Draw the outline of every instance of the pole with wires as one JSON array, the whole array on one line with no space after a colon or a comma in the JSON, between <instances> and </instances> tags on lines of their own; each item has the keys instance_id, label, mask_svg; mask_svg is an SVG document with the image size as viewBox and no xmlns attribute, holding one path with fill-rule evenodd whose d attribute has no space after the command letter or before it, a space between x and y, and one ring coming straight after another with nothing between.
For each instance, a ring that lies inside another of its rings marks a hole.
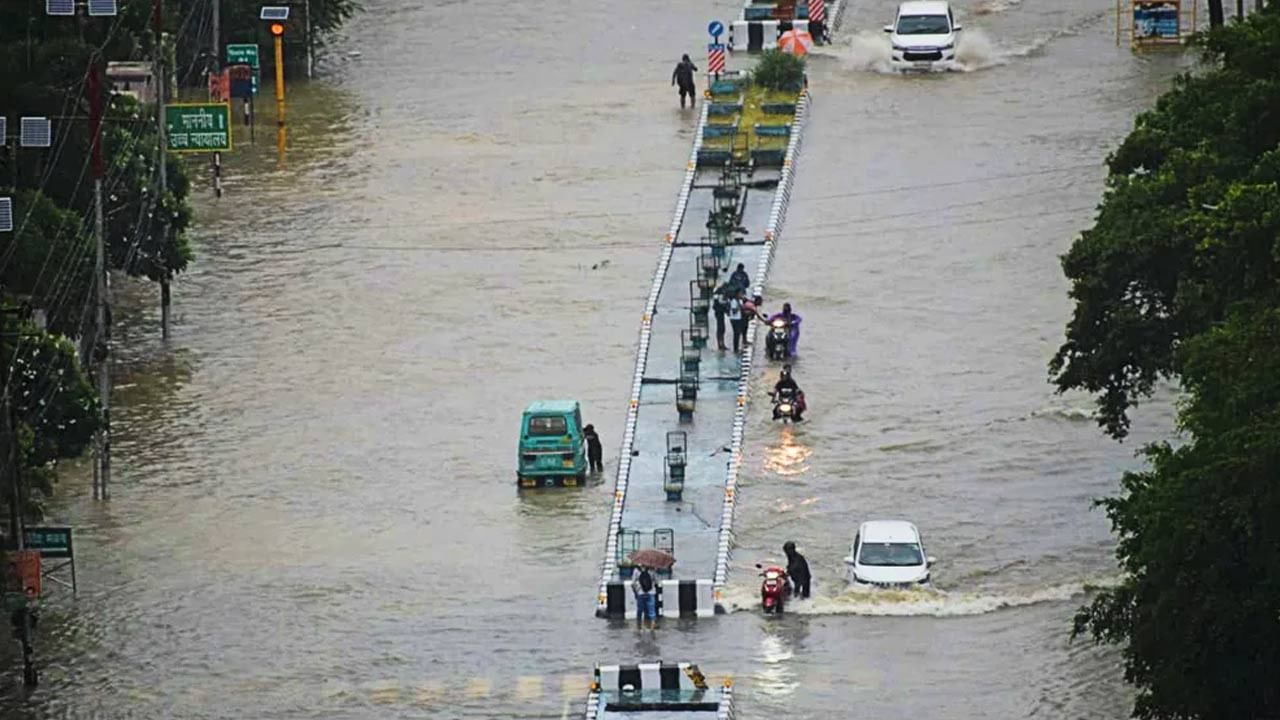
<instances>
[{"instance_id":1,"label":"pole with wires","mask_svg":"<svg viewBox=\"0 0 1280 720\"><path fill-rule=\"evenodd\" d=\"M212 26L212 72L219 73L220 69L222 46L220 32L220 8L221 0L211 0ZM221 198L223 194L221 180L221 152L214 152L212 161L213 183L216 198ZM223 90L223 96L217 99L221 101L229 101L229 83ZM232 128L228 128L228 133L232 132Z\"/></svg>"},{"instance_id":2,"label":"pole with wires","mask_svg":"<svg viewBox=\"0 0 1280 720\"><path fill-rule=\"evenodd\" d=\"M92 57L88 86L90 110L91 160L94 193L94 225L96 245L95 264L96 325L91 354L96 368L96 377L103 416L103 427L99 430L95 448L95 477L94 498L104 500L109 498L110 468L110 436L109 317L109 293L106 257L103 203L103 186L104 164L102 150L103 88L101 59L96 52Z\"/></svg>"},{"instance_id":3,"label":"pole with wires","mask_svg":"<svg viewBox=\"0 0 1280 720\"><path fill-rule=\"evenodd\" d=\"M158 187L160 201L164 203L167 192L167 138L165 112L166 85L163 60L164 54L163 31L163 0L153 0L153 72L156 90ZM169 335L169 323L171 300L170 279L166 276L160 281L161 301L161 322L162 338L167 339ZM162 207L159 212L159 227L162 234L167 237L169 217Z\"/></svg>"}]
</instances>

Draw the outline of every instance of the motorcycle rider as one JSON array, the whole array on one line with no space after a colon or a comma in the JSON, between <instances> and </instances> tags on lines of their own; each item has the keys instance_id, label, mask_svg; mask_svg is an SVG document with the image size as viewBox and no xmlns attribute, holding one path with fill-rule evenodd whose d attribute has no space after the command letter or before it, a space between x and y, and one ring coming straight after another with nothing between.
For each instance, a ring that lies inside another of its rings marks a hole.
<instances>
[{"instance_id":1,"label":"motorcycle rider","mask_svg":"<svg viewBox=\"0 0 1280 720\"><path fill-rule=\"evenodd\" d=\"M807 599L810 595L810 586L811 578L807 560L796 550L795 543L787 540L783 547L788 560L787 574L792 584L794 594L799 597Z\"/></svg>"},{"instance_id":2,"label":"motorcycle rider","mask_svg":"<svg viewBox=\"0 0 1280 720\"><path fill-rule=\"evenodd\" d=\"M779 379L775 384L774 391L775 398L782 390L789 389L794 393L796 405L795 421L801 421L803 413L807 406L805 401L803 392L791 375L791 366L788 364L783 366Z\"/></svg>"},{"instance_id":3,"label":"motorcycle rider","mask_svg":"<svg viewBox=\"0 0 1280 720\"><path fill-rule=\"evenodd\" d=\"M802 318L797 314L793 313L790 303L784 303L782 307L782 311L769 317L767 321L770 326L776 320L781 319L787 324L788 332L788 349L789 355L794 356L796 353L800 331L800 323Z\"/></svg>"}]
</instances>

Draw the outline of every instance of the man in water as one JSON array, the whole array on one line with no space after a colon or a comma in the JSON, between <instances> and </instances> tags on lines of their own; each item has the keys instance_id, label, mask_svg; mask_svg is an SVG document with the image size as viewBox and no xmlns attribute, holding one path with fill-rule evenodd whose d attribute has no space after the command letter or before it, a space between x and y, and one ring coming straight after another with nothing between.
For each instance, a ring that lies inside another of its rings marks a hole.
<instances>
[{"instance_id":1,"label":"man in water","mask_svg":"<svg viewBox=\"0 0 1280 720\"><path fill-rule=\"evenodd\" d=\"M807 599L810 595L810 586L811 578L807 560L796 550L795 543L787 540L783 547L788 560L787 574L792 583L794 594L798 597Z\"/></svg>"},{"instance_id":2,"label":"man in water","mask_svg":"<svg viewBox=\"0 0 1280 720\"><path fill-rule=\"evenodd\" d=\"M675 67L672 77L672 86L679 86L681 108L685 108L685 95L688 94L691 109L696 101L696 89L694 81L694 73L699 70L692 62L687 54L683 54L681 61Z\"/></svg>"},{"instance_id":3,"label":"man in water","mask_svg":"<svg viewBox=\"0 0 1280 720\"><path fill-rule=\"evenodd\" d=\"M589 470L593 472L598 472L603 470L602 461L602 445L592 423L584 427L583 432L587 445L587 455L589 463Z\"/></svg>"}]
</instances>

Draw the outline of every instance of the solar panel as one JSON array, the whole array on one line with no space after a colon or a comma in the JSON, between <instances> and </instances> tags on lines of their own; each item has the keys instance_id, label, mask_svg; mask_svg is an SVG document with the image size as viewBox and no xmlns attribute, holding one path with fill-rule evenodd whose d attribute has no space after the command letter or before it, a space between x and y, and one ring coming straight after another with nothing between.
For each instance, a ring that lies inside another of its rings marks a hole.
<instances>
[{"instance_id":1,"label":"solar panel","mask_svg":"<svg viewBox=\"0 0 1280 720\"><path fill-rule=\"evenodd\" d=\"M261 10L260 19L266 21L283 21L288 19L290 7L284 6L263 6Z\"/></svg>"},{"instance_id":2,"label":"solar panel","mask_svg":"<svg viewBox=\"0 0 1280 720\"><path fill-rule=\"evenodd\" d=\"M75 0L46 0L46 14L58 16L73 16L75 13Z\"/></svg>"},{"instance_id":3,"label":"solar panel","mask_svg":"<svg viewBox=\"0 0 1280 720\"><path fill-rule=\"evenodd\" d=\"M42 117L21 117L20 122L20 146L25 147L51 147L51 124L48 118Z\"/></svg>"},{"instance_id":4,"label":"solar panel","mask_svg":"<svg viewBox=\"0 0 1280 720\"><path fill-rule=\"evenodd\" d=\"M88 14L91 16L116 16L118 12L117 0L88 0Z\"/></svg>"},{"instance_id":5,"label":"solar panel","mask_svg":"<svg viewBox=\"0 0 1280 720\"><path fill-rule=\"evenodd\" d=\"M12 206L12 199L9 197L0 197L0 232L13 232Z\"/></svg>"}]
</instances>

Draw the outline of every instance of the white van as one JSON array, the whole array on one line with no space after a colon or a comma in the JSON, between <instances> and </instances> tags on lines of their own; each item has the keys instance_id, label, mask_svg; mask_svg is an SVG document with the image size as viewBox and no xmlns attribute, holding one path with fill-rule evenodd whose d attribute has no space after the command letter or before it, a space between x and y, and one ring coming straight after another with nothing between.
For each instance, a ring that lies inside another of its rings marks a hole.
<instances>
[{"instance_id":1,"label":"white van","mask_svg":"<svg viewBox=\"0 0 1280 720\"><path fill-rule=\"evenodd\" d=\"M954 63L956 52L956 34L963 29L955 22L953 13L948 2L935 0L914 0L900 4L894 23L883 28L889 34L891 45L891 65L897 69L931 70L935 68L945 68Z\"/></svg>"}]
</instances>

